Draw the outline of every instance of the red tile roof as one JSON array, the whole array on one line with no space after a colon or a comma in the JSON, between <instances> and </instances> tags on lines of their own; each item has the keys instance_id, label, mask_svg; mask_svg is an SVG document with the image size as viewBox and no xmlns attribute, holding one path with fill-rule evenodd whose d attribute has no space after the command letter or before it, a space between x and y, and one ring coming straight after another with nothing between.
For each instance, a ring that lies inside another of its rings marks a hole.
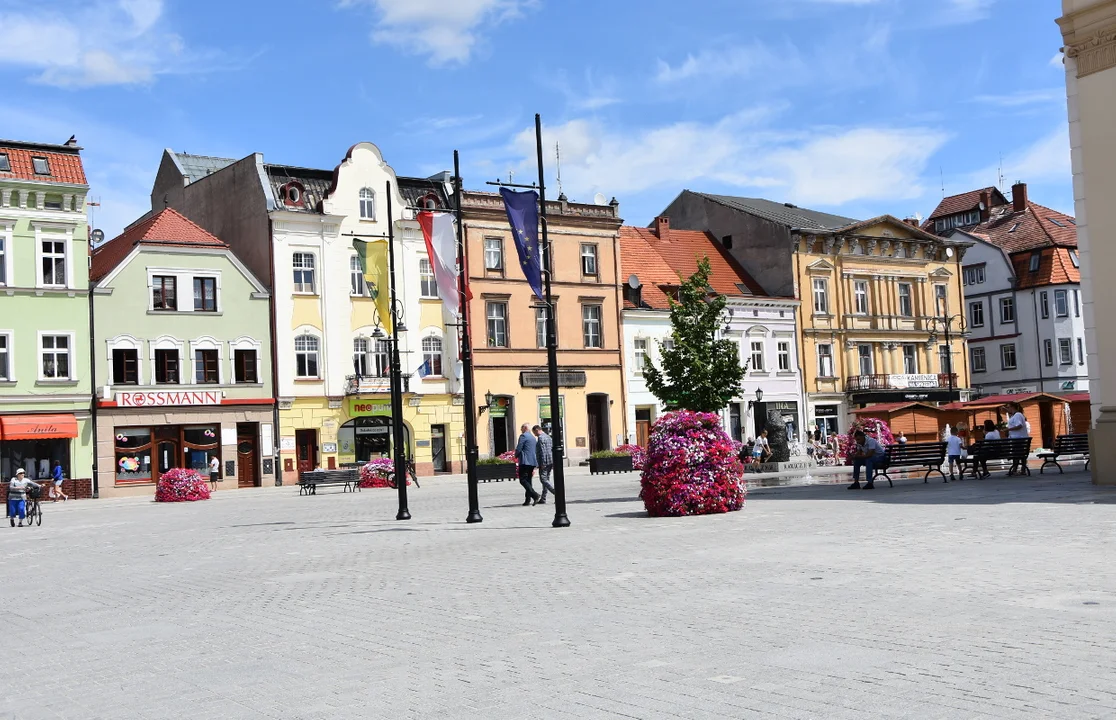
<instances>
[{"instance_id":1,"label":"red tile roof","mask_svg":"<svg viewBox=\"0 0 1116 720\"><path fill-rule=\"evenodd\" d=\"M622 278L636 274L643 285L641 296L644 303L655 309L666 309L670 306L663 288L677 285L696 271L699 262L704 256L709 258L711 269L710 286L716 293L728 296L767 296L762 288L711 235L706 232L670 229L666 240L661 240L653 229L623 225L620 229ZM743 285L747 292L741 290L737 284ZM634 307L626 302L626 307Z\"/></svg>"},{"instance_id":2,"label":"red tile roof","mask_svg":"<svg viewBox=\"0 0 1116 720\"><path fill-rule=\"evenodd\" d=\"M229 248L227 244L203 229L173 209L168 208L129 227L119 236L95 248L92 253L90 279L98 281L107 275L126 258L135 246L140 244L185 247Z\"/></svg>"},{"instance_id":3,"label":"red tile roof","mask_svg":"<svg viewBox=\"0 0 1116 720\"><path fill-rule=\"evenodd\" d=\"M1072 283L1080 283L1080 271L1073 264L1069 254L1073 248L1057 247L1051 249L1040 249L1015 253L1011 257L1017 279L1017 288L1022 289L1050 285ZM1038 271L1030 272L1031 256L1035 252L1042 253Z\"/></svg>"},{"instance_id":4,"label":"red tile roof","mask_svg":"<svg viewBox=\"0 0 1116 720\"><path fill-rule=\"evenodd\" d=\"M1005 196L995 187L987 187L944 198L930 215L922 227L925 230L933 231L933 220L938 218L978 209L981 194L987 192L991 199L990 206L994 207L1009 203Z\"/></svg>"},{"instance_id":5,"label":"red tile roof","mask_svg":"<svg viewBox=\"0 0 1116 720\"><path fill-rule=\"evenodd\" d=\"M87 181L80 156L77 150L70 151L52 150L36 148L34 145L21 143L6 143L0 140L0 155L7 155L11 171L0 171L0 179L16 179L50 183L60 183L86 185ZM50 175L36 174L31 160L38 157L47 158Z\"/></svg>"},{"instance_id":6,"label":"red tile roof","mask_svg":"<svg viewBox=\"0 0 1116 720\"><path fill-rule=\"evenodd\" d=\"M1073 217L1029 201L1027 207L1021 211L1015 211L1012 205L994 207L988 220L971 229L975 232L987 236L988 240L1010 254L1042 247L1060 246L1077 248L1076 224Z\"/></svg>"}]
</instances>

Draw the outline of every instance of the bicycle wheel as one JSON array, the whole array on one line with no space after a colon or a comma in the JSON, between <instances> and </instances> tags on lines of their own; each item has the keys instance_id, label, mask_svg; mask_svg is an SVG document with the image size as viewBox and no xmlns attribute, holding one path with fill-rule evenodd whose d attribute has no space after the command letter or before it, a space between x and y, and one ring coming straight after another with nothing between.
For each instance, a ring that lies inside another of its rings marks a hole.
<instances>
[{"instance_id":1,"label":"bicycle wheel","mask_svg":"<svg viewBox=\"0 0 1116 720\"><path fill-rule=\"evenodd\" d=\"M36 503L36 516L35 520L37 526L41 526L42 522L43 514L40 503Z\"/></svg>"}]
</instances>

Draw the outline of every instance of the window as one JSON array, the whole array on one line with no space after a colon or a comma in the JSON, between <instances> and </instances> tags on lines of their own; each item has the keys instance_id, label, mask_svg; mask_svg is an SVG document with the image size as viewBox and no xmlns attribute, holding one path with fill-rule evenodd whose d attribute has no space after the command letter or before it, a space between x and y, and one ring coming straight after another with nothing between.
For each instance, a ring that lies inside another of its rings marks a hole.
<instances>
[{"instance_id":1,"label":"window","mask_svg":"<svg viewBox=\"0 0 1116 720\"><path fill-rule=\"evenodd\" d=\"M67 380L71 379L69 359L70 339L65 335L43 335L41 342L42 375L43 379L60 380Z\"/></svg>"},{"instance_id":2,"label":"window","mask_svg":"<svg viewBox=\"0 0 1116 720\"><path fill-rule=\"evenodd\" d=\"M914 344L904 344L902 347L903 352L904 374L918 374L917 349Z\"/></svg>"},{"instance_id":3,"label":"window","mask_svg":"<svg viewBox=\"0 0 1116 720\"><path fill-rule=\"evenodd\" d=\"M194 311L199 312L217 312L216 278L210 278L194 277L193 282L194 306Z\"/></svg>"},{"instance_id":4,"label":"window","mask_svg":"<svg viewBox=\"0 0 1116 720\"><path fill-rule=\"evenodd\" d=\"M423 364L420 376L430 376L441 377L443 374L442 359L442 340L437 337L427 337L422 340Z\"/></svg>"},{"instance_id":5,"label":"window","mask_svg":"<svg viewBox=\"0 0 1116 720\"><path fill-rule=\"evenodd\" d=\"M257 354L255 349L238 349L234 351L234 383L255 384L259 382L257 368Z\"/></svg>"},{"instance_id":6,"label":"window","mask_svg":"<svg viewBox=\"0 0 1116 720\"><path fill-rule=\"evenodd\" d=\"M867 315L869 311L868 294L868 285L866 281L857 281L854 283L855 305L857 314Z\"/></svg>"},{"instance_id":7,"label":"window","mask_svg":"<svg viewBox=\"0 0 1116 720\"><path fill-rule=\"evenodd\" d=\"M986 360L985 349L982 347L972 347L970 350L970 356L972 372L976 373L981 372L986 372Z\"/></svg>"},{"instance_id":8,"label":"window","mask_svg":"<svg viewBox=\"0 0 1116 720\"><path fill-rule=\"evenodd\" d=\"M6 244L6 238L0 235L0 285L6 285L6 265L7 261Z\"/></svg>"},{"instance_id":9,"label":"window","mask_svg":"<svg viewBox=\"0 0 1116 720\"><path fill-rule=\"evenodd\" d=\"M1049 305L1049 295L1047 291L1042 291L1039 295L1040 314L1042 319L1048 319L1050 310Z\"/></svg>"},{"instance_id":10,"label":"window","mask_svg":"<svg viewBox=\"0 0 1116 720\"><path fill-rule=\"evenodd\" d=\"M372 354L371 369L373 375L377 377L390 377L391 373L391 366L390 343L387 339L373 339L374 347Z\"/></svg>"},{"instance_id":11,"label":"window","mask_svg":"<svg viewBox=\"0 0 1116 720\"><path fill-rule=\"evenodd\" d=\"M900 283L898 286L900 315L906 317L913 317L912 294L912 289L910 283Z\"/></svg>"},{"instance_id":12,"label":"window","mask_svg":"<svg viewBox=\"0 0 1116 720\"><path fill-rule=\"evenodd\" d=\"M138 384L138 352L134 349L119 349L112 350L112 385L133 385Z\"/></svg>"},{"instance_id":13,"label":"window","mask_svg":"<svg viewBox=\"0 0 1116 720\"><path fill-rule=\"evenodd\" d=\"M1012 370L1016 368L1016 356L1015 345L1012 343L1000 345L1001 363L1001 370Z\"/></svg>"},{"instance_id":14,"label":"window","mask_svg":"<svg viewBox=\"0 0 1116 720\"><path fill-rule=\"evenodd\" d=\"M750 341L750 370L757 372L761 372L765 370L764 361L764 345L763 341Z\"/></svg>"},{"instance_id":15,"label":"window","mask_svg":"<svg viewBox=\"0 0 1116 720\"><path fill-rule=\"evenodd\" d=\"M155 366L155 380L156 384L178 384L180 381L179 366L179 354L177 349L156 349L154 354Z\"/></svg>"},{"instance_id":16,"label":"window","mask_svg":"<svg viewBox=\"0 0 1116 720\"><path fill-rule=\"evenodd\" d=\"M790 343L786 341L781 341L777 343L778 361L778 368L780 372L788 372L791 370L790 359Z\"/></svg>"},{"instance_id":17,"label":"window","mask_svg":"<svg viewBox=\"0 0 1116 720\"><path fill-rule=\"evenodd\" d=\"M419 263L420 296L424 298L438 298L438 291L436 281L429 258L420 258Z\"/></svg>"},{"instance_id":18,"label":"window","mask_svg":"<svg viewBox=\"0 0 1116 720\"><path fill-rule=\"evenodd\" d=\"M293 266L294 292L313 294L315 291L315 259L313 255L309 253L294 253L292 262Z\"/></svg>"},{"instance_id":19,"label":"window","mask_svg":"<svg viewBox=\"0 0 1116 720\"><path fill-rule=\"evenodd\" d=\"M945 285L939 284L934 286L935 310L939 315L943 317L949 314L947 295L947 289Z\"/></svg>"},{"instance_id":20,"label":"window","mask_svg":"<svg viewBox=\"0 0 1116 720\"><path fill-rule=\"evenodd\" d=\"M814 314L828 314L829 312L827 280L822 278L815 278L813 281L813 290Z\"/></svg>"},{"instance_id":21,"label":"window","mask_svg":"<svg viewBox=\"0 0 1116 720\"><path fill-rule=\"evenodd\" d=\"M488 347L508 347L507 320L507 302L488 302L486 306L487 332L487 341Z\"/></svg>"},{"instance_id":22,"label":"window","mask_svg":"<svg viewBox=\"0 0 1116 720\"><path fill-rule=\"evenodd\" d=\"M1047 217L1048 221L1058 227L1065 227L1065 225L1057 220L1057 219L1051 217Z\"/></svg>"},{"instance_id":23,"label":"window","mask_svg":"<svg viewBox=\"0 0 1116 720\"><path fill-rule=\"evenodd\" d=\"M723 246L727 249L732 249L733 245L733 235L726 235L722 237L722 242Z\"/></svg>"},{"instance_id":24,"label":"window","mask_svg":"<svg viewBox=\"0 0 1116 720\"><path fill-rule=\"evenodd\" d=\"M1073 349L1071 339L1067 338L1061 338L1058 340L1059 350L1059 360L1060 364L1064 365L1073 364Z\"/></svg>"},{"instance_id":25,"label":"window","mask_svg":"<svg viewBox=\"0 0 1116 720\"><path fill-rule=\"evenodd\" d=\"M939 345L939 364L940 372L944 374L952 373L951 350L949 345Z\"/></svg>"},{"instance_id":26,"label":"window","mask_svg":"<svg viewBox=\"0 0 1116 720\"><path fill-rule=\"evenodd\" d=\"M833 361L832 354L832 346L829 344L820 344L817 346L818 366L818 377L829 378L834 377Z\"/></svg>"},{"instance_id":27,"label":"window","mask_svg":"<svg viewBox=\"0 0 1116 720\"><path fill-rule=\"evenodd\" d=\"M1078 356L1078 365L1085 365L1085 354L1083 342L1082 338L1077 338L1076 340Z\"/></svg>"},{"instance_id":28,"label":"window","mask_svg":"<svg viewBox=\"0 0 1116 720\"><path fill-rule=\"evenodd\" d=\"M502 273L504 269L503 248L503 242L501 238L486 237L484 240L484 252L485 268L486 272Z\"/></svg>"},{"instance_id":29,"label":"window","mask_svg":"<svg viewBox=\"0 0 1116 720\"><path fill-rule=\"evenodd\" d=\"M963 284L970 285L981 284L985 282L985 268L984 264L979 266L971 267L963 269Z\"/></svg>"},{"instance_id":30,"label":"window","mask_svg":"<svg viewBox=\"0 0 1116 720\"><path fill-rule=\"evenodd\" d=\"M296 377L303 378L319 378L318 364L319 354L319 339L314 336L305 334L295 338L296 372Z\"/></svg>"},{"instance_id":31,"label":"window","mask_svg":"<svg viewBox=\"0 0 1116 720\"><path fill-rule=\"evenodd\" d=\"M362 337L354 338L353 362L354 372L359 376L369 376L373 373L370 372L369 339Z\"/></svg>"},{"instance_id":32,"label":"window","mask_svg":"<svg viewBox=\"0 0 1116 720\"><path fill-rule=\"evenodd\" d=\"M865 344L860 344L858 348L859 370L861 375L869 375L873 374L873 362L871 345Z\"/></svg>"},{"instance_id":33,"label":"window","mask_svg":"<svg viewBox=\"0 0 1116 720\"><path fill-rule=\"evenodd\" d=\"M1041 251L1036 251L1031 254L1030 258L1029 271L1032 273L1038 272L1041 262Z\"/></svg>"},{"instance_id":34,"label":"window","mask_svg":"<svg viewBox=\"0 0 1116 720\"><path fill-rule=\"evenodd\" d=\"M45 157L33 157L32 159L33 169L35 174L44 175L50 175L49 159Z\"/></svg>"},{"instance_id":35,"label":"window","mask_svg":"<svg viewBox=\"0 0 1116 720\"><path fill-rule=\"evenodd\" d=\"M548 313L548 309L544 307L535 307L536 334L536 345L539 349L547 347L547 334L546 321Z\"/></svg>"},{"instance_id":36,"label":"window","mask_svg":"<svg viewBox=\"0 0 1116 720\"><path fill-rule=\"evenodd\" d=\"M0 381L11 381L11 351L9 335L0 335Z\"/></svg>"},{"instance_id":37,"label":"window","mask_svg":"<svg viewBox=\"0 0 1116 720\"><path fill-rule=\"evenodd\" d=\"M6 172L10 172L11 168L8 154L0 154L0 171Z\"/></svg>"},{"instance_id":38,"label":"window","mask_svg":"<svg viewBox=\"0 0 1116 720\"><path fill-rule=\"evenodd\" d=\"M218 355L217 350L211 349L199 349L195 351L195 383L200 384L216 384L220 382L219 373Z\"/></svg>"},{"instance_id":39,"label":"window","mask_svg":"<svg viewBox=\"0 0 1116 720\"><path fill-rule=\"evenodd\" d=\"M66 281L65 261L66 257L66 243L62 241L45 240L41 242L42 252L42 284L46 286L66 286Z\"/></svg>"},{"instance_id":40,"label":"window","mask_svg":"<svg viewBox=\"0 0 1116 720\"><path fill-rule=\"evenodd\" d=\"M583 324L584 346L587 348L602 348L601 323L601 313L602 309L600 305L593 305L587 304L582 306L583 314Z\"/></svg>"},{"instance_id":41,"label":"window","mask_svg":"<svg viewBox=\"0 0 1116 720\"><path fill-rule=\"evenodd\" d=\"M979 301L977 302L971 302L969 305L969 315L970 325L973 327L984 327L984 320L983 303Z\"/></svg>"},{"instance_id":42,"label":"window","mask_svg":"<svg viewBox=\"0 0 1116 720\"><path fill-rule=\"evenodd\" d=\"M1069 313L1067 291L1063 289L1061 290L1055 290L1054 294L1055 300L1055 310L1057 317L1068 317Z\"/></svg>"},{"instance_id":43,"label":"window","mask_svg":"<svg viewBox=\"0 0 1116 720\"><path fill-rule=\"evenodd\" d=\"M288 206L299 207L303 206L303 189L298 183L292 182L280 187L280 195L283 200L284 204Z\"/></svg>"},{"instance_id":44,"label":"window","mask_svg":"<svg viewBox=\"0 0 1116 720\"><path fill-rule=\"evenodd\" d=\"M647 340L644 338L636 338L634 341L634 368L635 372L642 374L644 368L647 360Z\"/></svg>"},{"instance_id":45,"label":"window","mask_svg":"<svg viewBox=\"0 0 1116 720\"><path fill-rule=\"evenodd\" d=\"M581 244L581 266L583 275L595 277L598 275L598 246L595 244Z\"/></svg>"},{"instance_id":46,"label":"window","mask_svg":"<svg viewBox=\"0 0 1116 720\"><path fill-rule=\"evenodd\" d=\"M362 188L359 192L359 211L361 220L375 220L375 194L370 188Z\"/></svg>"},{"instance_id":47,"label":"window","mask_svg":"<svg viewBox=\"0 0 1116 720\"><path fill-rule=\"evenodd\" d=\"M1074 317L1080 317L1080 298L1079 291L1075 289L1073 293ZM0 277L2 277L3 268L0 262Z\"/></svg>"},{"instance_id":48,"label":"window","mask_svg":"<svg viewBox=\"0 0 1116 720\"><path fill-rule=\"evenodd\" d=\"M1080 263L1078 253L1076 250L1072 249L1069 252L1069 256L1072 263L1075 268L1080 268Z\"/></svg>"},{"instance_id":49,"label":"window","mask_svg":"<svg viewBox=\"0 0 1116 720\"><path fill-rule=\"evenodd\" d=\"M371 339L364 337L354 338L353 366L356 374L363 377L390 377L390 343L385 339Z\"/></svg>"},{"instance_id":50,"label":"window","mask_svg":"<svg viewBox=\"0 0 1116 720\"><path fill-rule=\"evenodd\" d=\"M1044 339L1044 346L1045 366L1052 366L1054 362L1053 351L1053 344L1051 339Z\"/></svg>"},{"instance_id":51,"label":"window","mask_svg":"<svg viewBox=\"0 0 1116 720\"><path fill-rule=\"evenodd\" d=\"M52 210L61 210L63 205L61 196L47 196L44 202L44 208Z\"/></svg>"},{"instance_id":52,"label":"window","mask_svg":"<svg viewBox=\"0 0 1116 720\"><path fill-rule=\"evenodd\" d=\"M177 310L176 276L155 276L152 278L153 286L153 299L152 306L154 310L171 311Z\"/></svg>"},{"instance_id":53,"label":"window","mask_svg":"<svg viewBox=\"0 0 1116 720\"><path fill-rule=\"evenodd\" d=\"M674 350L675 346L674 342L673 337L666 337L662 342L662 348L664 352L669 352Z\"/></svg>"},{"instance_id":54,"label":"window","mask_svg":"<svg viewBox=\"0 0 1116 720\"><path fill-rule=\"evenodd\" d=\"M1001 323L1004 324L1012 323L1015 321L1014 306L1014 298L1002 298L1000 301L1000 307Z\"/></svg>"},{"instance_id":55,"label":"window","mask_svg":"<svg viewBox=\"0 0 1116 720\"><path fill-rule=\"evenodd\" d=\"M351 296L367 296L368 292L363 270L361 266L360 259L357 255L350 256L350 278L351 282L350 293ZM298 281L296 279L296 286Z\"/></svg>"}]
</instances>

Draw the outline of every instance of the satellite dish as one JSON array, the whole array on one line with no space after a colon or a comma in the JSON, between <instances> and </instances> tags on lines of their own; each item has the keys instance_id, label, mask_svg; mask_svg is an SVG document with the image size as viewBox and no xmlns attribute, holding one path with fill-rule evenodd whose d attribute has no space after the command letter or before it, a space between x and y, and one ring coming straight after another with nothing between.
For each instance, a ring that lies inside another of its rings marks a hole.
<instances>
[{"instance_id":1,"label":"satellite dish","mask_svg":"<svg viewBox=\"0 0 1116 720\"><path fill-rule=\"evenodd\" d=\"M945 251L946 257L948 258L952 258L954 254L954 252L953 248L949 248L947 247Z\"/></svg>"},{"instance_id":2,"label":"satellite dish","mask_svg":"<svg viewBox=\"0 0 1116 720\"><path fill-rule=\"evenodd\" d=\"M640 288L641 284L639 279L637 275L633 274L629 276L627 285L634 290Z\"/></svg>"},{"instance_id":3,"label":"satellite dish","mask_svg":"<svg viewBox=\"0 0 1116 720\"><path fill-rule=\"evenodd\" d=\"M983 211L984 210L986 209L986 206L984 202L979 202L978 204L979 210Z\"/></svg>"},{"instance_id":4,"label":"satellite dish","mask_svg":"<svg viewBox=\"0 0 1116 720\"><path fill-rule=\"evenodd\" d=\"M99 229L94 229L91 234L91 240L94 245L101 243L104 239L104 234L103 230Z\"/></svg>"},{"instance_id":5,"label":"satellite dish","mask_svg":"<svg viewBox=\"0 0 1116 720\"><path fill-rule=\"evenodd\" d=\"M608 204L608 201L605 195L599 192L594 195L594 204L596 205L603 206Z\"/></svg>"}]
</instances>

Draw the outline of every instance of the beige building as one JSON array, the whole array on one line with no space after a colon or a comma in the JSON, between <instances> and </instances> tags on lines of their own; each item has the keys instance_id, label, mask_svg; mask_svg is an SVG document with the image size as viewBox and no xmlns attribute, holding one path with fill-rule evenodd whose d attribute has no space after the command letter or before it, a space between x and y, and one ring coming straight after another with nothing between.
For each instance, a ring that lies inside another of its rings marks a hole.
<instances>
[{"instance_id":1,"label":"beige building","mask_svg":"<svg viewBox=\"0 0 1116 720\"><path fill-rule=\"evenodd\" d=\"M1116 203L1116 133L1112 119L1116 116L1116 0L1063 0L1063 15L1058 21L1064 41L1068 112L1083 305L1092 407L1092 471L1095 484L1116 484L1116 315L1106 315L1103 310L1116 307L1116 283L1094 283L1094 278L1111 278L1116 272Z\"/></svg>"},{"instance_id":2,"label":"beige building","mask_svg":"<svg viewBox=\"0 0 1116 720\"><path fill-rule=\"evenodd\" d=\"M546 203L553 260L552 292L557 308L559 376L566 458L573 463L588 457L591 452L621 445L627 436L620 316L622 293L618 256L620 219L617 205L594 205L571 203L562 198ZM472 298L469 309L475 378L478 446L482 457L497 455L514 448L521 423L547 425L551 415L545 339L545 310L523 275L501 196L493 193L466 191L463 204L468 272Z\"/></svg>"}]
</instances>

